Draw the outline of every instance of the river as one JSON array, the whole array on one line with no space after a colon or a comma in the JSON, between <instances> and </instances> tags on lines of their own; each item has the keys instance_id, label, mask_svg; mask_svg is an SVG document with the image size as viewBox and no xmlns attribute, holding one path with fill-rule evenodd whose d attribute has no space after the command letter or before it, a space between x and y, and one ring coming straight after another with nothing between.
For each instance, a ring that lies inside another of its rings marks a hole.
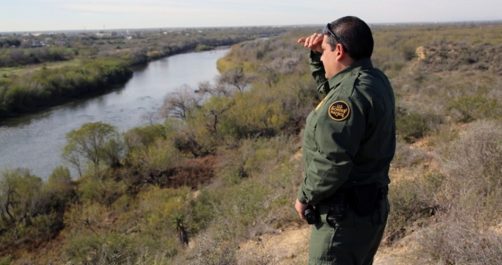
<instances>
[{"instance_id":1,"label":"river","mask_svg":"<svg viewBox=\"0 0 502 265\"><path fill-rule=\"evenodd\" d=\"M61 154L66 141L65 136L67 132L80 127L84 123L101 121L114 125L122 132L128 129L150 123L152 115L158 111L167 95L183 86L187 85L195 89L200 82L208 81L212 82L218 75L216 61L227 53L229 49L219 49L211 51L187 53L167 57L150 63L143 69L135 71L131 79L124 85L104 95L58 106L39 113L27 115L6 121L0 128L0 170L19 168L27 168L34 174L44 179L48 177L54 168L59 165L64 165Z\"/></svg>"}]
</instances>

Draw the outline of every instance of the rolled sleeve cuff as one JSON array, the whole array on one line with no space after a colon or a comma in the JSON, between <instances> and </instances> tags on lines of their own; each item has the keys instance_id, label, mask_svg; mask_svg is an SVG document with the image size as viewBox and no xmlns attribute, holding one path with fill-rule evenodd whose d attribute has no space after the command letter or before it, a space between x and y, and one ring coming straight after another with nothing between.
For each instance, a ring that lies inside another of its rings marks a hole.
<instances>
[{"instance_id":1,"label":"rolled sleeve cuff","mask_svg":"<svg viewBox=\"0 0 502 265\"><path fill-rule=\"evenodd\" d=\"M313 63L321 63L321 55L323 54L314 51L310 51L310 62Z\"/></svg>"}]
</instances>

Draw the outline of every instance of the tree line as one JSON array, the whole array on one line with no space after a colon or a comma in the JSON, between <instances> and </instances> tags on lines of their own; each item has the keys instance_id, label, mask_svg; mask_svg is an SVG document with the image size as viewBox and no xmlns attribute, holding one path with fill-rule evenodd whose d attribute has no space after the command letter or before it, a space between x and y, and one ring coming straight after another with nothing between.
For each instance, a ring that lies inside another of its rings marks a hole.
<instances>
[{"instance_id":1,"label":"tree line","mask_svg":"<svg viewBox=\"0 0 502 265\"><path fill-rule=\"evenodd\" d=\"M43 63L48 62L63 61L73 59L78 52L73 50L69 48L59 47L44 47L42 48L8 49L0 49L0 67L11 67Z\"/></svg>"},{"instance_id":2,"label":"tree line","mask_svg":"<svg viewBox=\"0 0 502 265\"><path fill-rule=\"evenodd\" d=\"M145 64L152 60L178 53L196 50L204 50L223 45L230 45L241 41L280 33L285 29L262 27L250 28L205 29L199 30L192 29L163 31L136 31L129 35L113 34L103 37L98 37L90 33L82 33L74 35L63 34L55 35L30 36L24 41L21 36L16 37L21 42L39 41L49 39L53 39L53 45L39 48L24 48L20 46L13 45L8 48L0 49L0 118L19 115L23 113L30 112L97 93L104 93L115 85L125 83L132 75L132 67ZM0 38L6 45L10 43L16 44L14 37ZM1 68L7 66L23 66L19 68ZM64 46L55 45L61 42ZM59 64L55 61L64 61Z\"/></svg>"},{"instance_id":3,"label":"tree line","mask_svg":"<svg viewBox=\"0 0 502 265\"><path fill-rule=\"evenodd\" d=\"M124 62L114 59L97 59L83 62L80 65L61 68L50 68L44 67L34 72L21 77L16 77L6 81L0 80L0 117L4 117L17 115L72 100L80 99L83 95L90 95L94 93L100 93L104 90L115 84L121 84L128 80L132 75L132 71Z\"/></svg>"}]
</instances>

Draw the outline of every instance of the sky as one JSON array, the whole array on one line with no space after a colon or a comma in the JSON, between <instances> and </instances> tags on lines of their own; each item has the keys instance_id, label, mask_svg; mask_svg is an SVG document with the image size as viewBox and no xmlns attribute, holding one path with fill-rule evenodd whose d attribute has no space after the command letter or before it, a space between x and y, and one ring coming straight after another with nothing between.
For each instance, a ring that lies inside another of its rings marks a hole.
<instances>
[{"instance_id":1,"label":"sky","mask_svg":"<svg viewBox=\"0 0 502 265\"><path fill-rule=\"evenodd\" d=\"M135 28L203 27L239 26L324 24L346 15L356 15L371 24L382 23L448 22L502 20L502 0L435 0L431 1L391 0L347 0L343 1L325 0L186 0L0 0L0 32L23 31L76 30L82 29L91 30Z\"/></svg>"}]
</instances>

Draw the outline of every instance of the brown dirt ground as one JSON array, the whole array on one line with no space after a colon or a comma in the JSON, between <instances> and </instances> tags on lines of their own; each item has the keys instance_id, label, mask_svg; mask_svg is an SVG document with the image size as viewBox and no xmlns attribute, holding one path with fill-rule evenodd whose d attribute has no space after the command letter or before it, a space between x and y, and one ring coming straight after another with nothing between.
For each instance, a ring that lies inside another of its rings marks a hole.
<instances>
[{"instance_id":1,"label":"brown dirt ground","mask_svg":"<svg viewBox=\"0 0 502 265\"><path fill-rule=\"evenodd\" d=\"M294 265L307 264L309 236L310 236L310 228L306 225L299 227L290 227L282 231L278 231L274 233L266 234L240 244L238 255L238 265L264 264L277 265ZM411 234L392 246L381 246L374 260L374 265L408 265L412 259L414 264L430 264L430 262L423 257L418 260L419 255L417 255L418 247L416 234Z\"/></svg>"}]
</instances>

